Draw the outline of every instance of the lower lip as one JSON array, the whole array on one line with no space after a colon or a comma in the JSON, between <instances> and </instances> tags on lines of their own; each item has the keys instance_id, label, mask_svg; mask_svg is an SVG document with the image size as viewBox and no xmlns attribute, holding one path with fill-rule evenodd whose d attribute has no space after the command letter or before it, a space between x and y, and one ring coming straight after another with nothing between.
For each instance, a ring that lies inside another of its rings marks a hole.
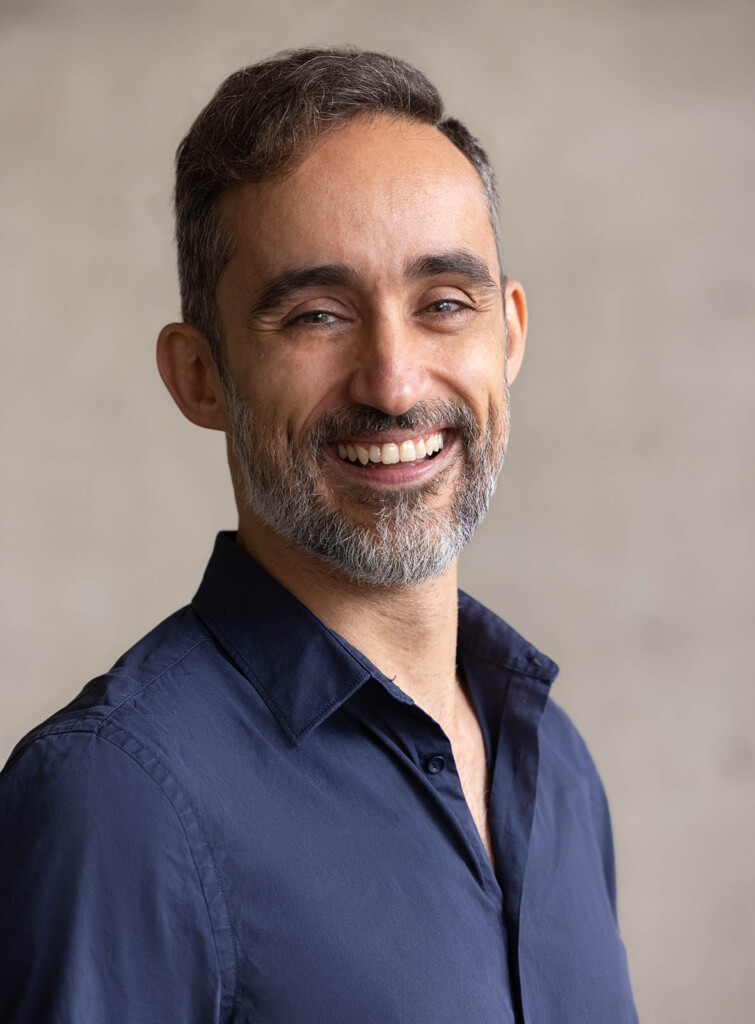
<instances>
[{"instance_id":1,"label":"lower lip","mask_svg":"<svg viewBox=\"0 0 755 1024\"><path fill-rule=\"evenodd\" d=\"M338 468L349 478L371 484L398 485L420 482L434 473L448 461L449 455L455 445L455 436L449 431L446 435L444 446L432 459L426 459L414 465L410 463L397 463L387 468L373 468L341 459L330 445L325 449L327 457L337 464Z\"/></svg>"}]
</instances>

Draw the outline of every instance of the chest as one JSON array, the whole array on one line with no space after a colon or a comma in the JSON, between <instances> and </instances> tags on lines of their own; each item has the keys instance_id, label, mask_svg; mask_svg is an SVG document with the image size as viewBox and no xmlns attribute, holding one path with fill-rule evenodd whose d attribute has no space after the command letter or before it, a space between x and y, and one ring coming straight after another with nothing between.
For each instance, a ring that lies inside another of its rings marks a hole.
<instances>
[{"instance_id":1,"label":"chest","mask_svg":"<svg viewBox=\"0 0 755 1024\"><path fill-rule=\"evenodd\" d=\"M491 807L504 901L480 871L479 848L472 849L470 831L459 827L461 793L446 769L429 776L426 755L443 752L437 723L427 721L424 741L418 710L401 707L404 717L382 725L372 705L334 715L298 745L262 743L246 734L242 756L231 773L213 777L213 766L202 766L207 799L199 814L210 845L233 940L233 967L239 1021L327 1021L331 1024L436 1024L437 1020L514 1024L509 973L508 932L503 912L510 882L518 873L517 847L507 857L507 810L535 801L518 777L501 777L507 761L497 757L495 779L488 781L483 739L474 729L458 730L449 740L461 787L480 836L489 839L486 789L492 787ZM580 785L564 821L564 798L540 799L528 859L530 880L523 893L519 978L532 1009L525 1019L540 1024L594 1024L633 1020L615 1006L626 969L595 846L596 832ZM599 1008L591 1016L574 996L574 977L593 979L587 998ZM557 957L560 969L555 980L550 966ZM550 777L545 796L556 788Z\"/></svg>"},{"instance_id":2,"label":"chest","mask_svg":"<svg viewBox=\"0 0 755 1024\"><path fill-rule=\"evenodd\" d=\"M458 727L450 738L456 766L463 793L483 844L495 869L492 841L488 818L488 807L490 780L482 732L472 709L467 704L467 709L460 717Z\"/></svg>"},{"instance_id":3,"label":"chest","mask_svg":"<svg viewBox=\"0 0 755 1024\"><path fill-rule=\"evenodd\" d=\"M249 1007L249 1017L261 1021L301 1020L369 1024L434 1024L439 1020L475 1020L476 1024L514 1024L507 967L506 934L496 894L484 887L475 865L480 853L465 855L460 846L461 832L454 823L458 807L424 780L422 764L413 764L399 751L391 758L383 744L354 744L336 773L331 765L319 764L314 743L297 751L307 769L300 782L273 796L276 779L245 781L245 801L253 810L253 818L235 826L235 841L225 840L217 858L232 912L239 969L239 1006ZM461 757L470 789L469 756Z\"/></svg>"}]
</instances>

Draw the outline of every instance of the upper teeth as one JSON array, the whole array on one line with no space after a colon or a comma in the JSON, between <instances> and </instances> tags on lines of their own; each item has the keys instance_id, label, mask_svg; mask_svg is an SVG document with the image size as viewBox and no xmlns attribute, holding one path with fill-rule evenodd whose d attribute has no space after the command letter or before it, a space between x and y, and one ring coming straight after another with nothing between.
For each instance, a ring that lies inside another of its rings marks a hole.
<instances>
[{"instance_id":1,"label":"upper teeth","mask_svg":"<svg viewBox=\"0 0 755 1024\"><path fill-rule=\"evenodd\" d=\"M338 444L337 448L340 458L365 465L369 462L389 465L401 462L411 462L421 459L438 451L443 447L445 439L445 430L431 434L427 437L403 441L398 444L391 442L380 445L373 443L366 447L358 444Z\"/></svg>"}]
</instances>

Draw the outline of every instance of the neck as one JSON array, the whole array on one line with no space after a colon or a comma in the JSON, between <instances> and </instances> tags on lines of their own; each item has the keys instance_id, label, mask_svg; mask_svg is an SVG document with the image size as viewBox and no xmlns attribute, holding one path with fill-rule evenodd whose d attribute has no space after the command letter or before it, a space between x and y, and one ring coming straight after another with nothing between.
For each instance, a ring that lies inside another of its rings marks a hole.
<instances>
[{"instance_id":1,"label":"neck","mask_svg":"<svg viewBox=\"0 0 755 1024\"><path fill-rule=\"evenodd\" d=\"M444 575L414 587L386 589L359 584L334 571L322 561L287 544L264 524L241 521L238 532L238 543L279 582L325 624L347 640L449 732L453 730L459 698L456 676L456 647L458 620L457 578L455 563Z\"/></svg>"}]
</instances>

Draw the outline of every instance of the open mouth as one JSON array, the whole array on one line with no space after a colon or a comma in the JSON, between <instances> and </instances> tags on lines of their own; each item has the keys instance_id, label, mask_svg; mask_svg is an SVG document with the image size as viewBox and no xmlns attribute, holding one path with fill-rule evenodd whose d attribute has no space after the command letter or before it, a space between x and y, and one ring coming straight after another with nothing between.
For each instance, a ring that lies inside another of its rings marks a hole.
<instances>
[{"instance_id":1,"label":"open mouth","mask_svg":"<svg viewBox=\"0 0 755 1024\"><path fill-rule=\"evenodd\" d=\"M373 469L397 466L416 466L434 459L443 448L446 440L446 430L440 430L428 434L393 442L380 443L373 441L360 443L356 441L337 441L332 446L340 459L345 462Z\"/></svg>"}]
</instances>

